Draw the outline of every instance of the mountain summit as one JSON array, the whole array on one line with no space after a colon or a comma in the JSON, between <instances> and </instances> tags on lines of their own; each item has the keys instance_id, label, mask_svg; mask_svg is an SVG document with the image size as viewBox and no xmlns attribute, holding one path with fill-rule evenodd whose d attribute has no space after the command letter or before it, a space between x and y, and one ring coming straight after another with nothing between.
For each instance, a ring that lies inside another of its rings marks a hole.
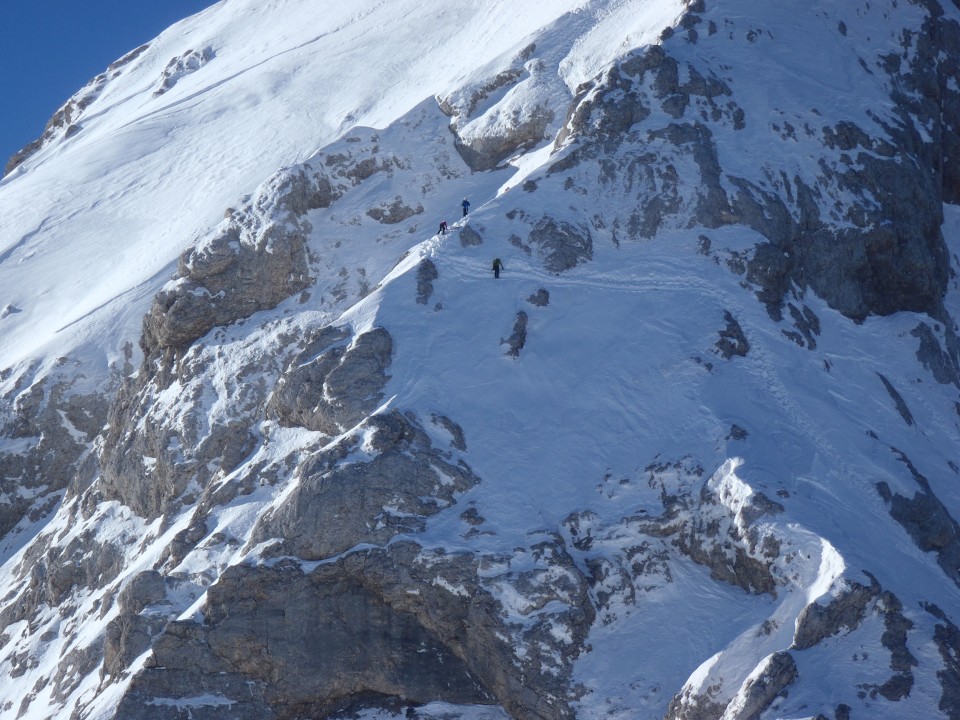
<instances>
[{"instance_id":1,"label":"mountain summit","mask_svg":"<svg viewBox=\"0 0 960 720\"><path fill-rule=\"evenodd\" d=\"M960 283L960 7L955 0L852 0L842 3L676 0L553 0L549 2L222 0L119 59L66 102L38 139L9 160L0 188L0 675L0 720L302 720L322 718L720 720L960 719Z\"/></svg>"}]
</instances>

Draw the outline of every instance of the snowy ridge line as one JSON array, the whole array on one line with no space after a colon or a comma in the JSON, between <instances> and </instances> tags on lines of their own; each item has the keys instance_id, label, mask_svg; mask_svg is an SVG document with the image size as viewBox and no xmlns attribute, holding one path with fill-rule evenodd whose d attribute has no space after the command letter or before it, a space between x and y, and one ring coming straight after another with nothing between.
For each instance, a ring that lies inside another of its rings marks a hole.
<instances>
[{"instance_id":1,"label":"snowy ridge line","mask_svg":"<svg viewBox=\"0 0 960 720\"><path fill-rule=\"evenodd\" d=\"M703 698L726 707L723 717L739 718L736 712L744 701L743 695L750 677L763 670L765 663L772 655L789 650L794 644L794 631L799 625L800 613L809 605L828 592L844 573L845 563L835 548L826 540L792 523L774 520L765 522L761 532L771 532L784 546L775 564L780 578L780 597L773 612L761 622L745 630L724 648L702 663L687 680L678 696L683 698L682 703L703 703ZM707 486L714 490L736 518L740 518L740 510L754 490L735 474L742 461L738 457L726 461L707 482Z\"/></svg>"}]
</instances>

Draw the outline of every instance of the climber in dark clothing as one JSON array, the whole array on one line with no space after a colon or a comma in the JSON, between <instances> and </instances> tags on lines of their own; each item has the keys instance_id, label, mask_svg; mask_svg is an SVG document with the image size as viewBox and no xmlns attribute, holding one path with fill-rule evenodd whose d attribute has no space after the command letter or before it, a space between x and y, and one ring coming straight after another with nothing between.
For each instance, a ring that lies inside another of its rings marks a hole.
<instances>
[{"instance_id":1,"label":"climber in dark clothing","mask_svg":"<svg viewBox=\"0 0 960 720\"><path fill-rule=\"evenodd\" d=\"M465 198L462 203L463 212L463 216L466 217L468 213L468 210L470 206L470 202Z\"/></svg>"},{"instance_id":2,"label":"climber in dark clothing","mask_svg":"<svg viewBox=\"0 0 960 720\"><path fill-rule=\"evenodd\" d=\"M438 233L442 235L446 234L448 229L447 222L445 221L441 221Z\"/></svg>"},{"instance_id":3,"label":"climber in dark clothing","mask_svg":"<svg viewBox=\"0 0 960 720\"><path fill-rule=\"evenodd\" d=\"M498 257L493 260L492 268L494 273L495 278L499 278L501 269L504 267L502 262Z\"/></svg>"}]
</instances>

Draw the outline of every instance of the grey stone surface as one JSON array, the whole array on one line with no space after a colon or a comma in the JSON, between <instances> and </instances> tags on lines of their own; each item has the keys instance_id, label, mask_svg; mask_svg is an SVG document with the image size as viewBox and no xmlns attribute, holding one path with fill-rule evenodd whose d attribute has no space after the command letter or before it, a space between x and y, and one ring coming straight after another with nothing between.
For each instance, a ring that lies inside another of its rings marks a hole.
<instances>
[{"instance_id":1,"label":"grey stone surface","mask_svg":"<svg viewBox=\"0 0 960 720\"><path fill-rule=\"evenodd\" d=\"M178 268L179 282L158 294L144 322L141 343L145 356L154 357L168 350L181 350L216 326L230 323L276 305L307 287L310 281L305 243L311 227L305 216L309 210L328 206L332 200L331 184L324 174L307 165L282 170L264 184L256 198L231 214L211 236L181 256Z\"/></svg>"},{"instance_id":2,"label":"grey stone surface","mask_svg":"<svg viewBox=\"0 0 960 720\"><path fill-rule=\"evenodd\" d=\"M745 357L749 351L750 345L739 323L730 312L725 310L724 317L727 326L719 331L720 338L715 344L718 350L723 357L729 361L734 355Z\"/></svg>"},{"instance_id":3,"label":"grey stone surface","mask_svg":"<svg viewBox=\"0 0 960 720\"><path fill-rule=\"evenodd\" d=\"M882 373L877 373L884 387L894 402L896 409L907 425L912 426L916 423L910 411L902 397L889 380Z\"/></svg>"},{"instance_id":4,"label":"grey stone surface","mask_svg":"<svg viewBox=\"0 0 960 720\"><path fill-rule=\"evenodd\" d=\"M892 493L884 480L877 483L878 491L888 505L891 516L904 528L922 551L936 553L938 565L954 583L960 586L960 526L940 499L933 491L926 477L920 473L908 457L896 448L890 448L895 456L902 462L919 486L919 490L910 498L900 494Z\"/></svg>"},{"instance_id":5,"label":"grey stone surface","mask_svg":"<svg viewBox=\"0 0 960 720\"><path fill-rule=\"evenodd\" d=\"M519 658L508 639L514 631L504 624L497 602L478 585L476 557L468 555L429 554L412 543L395 543L388 548L352 553L305 574L297 562L286 560L271 566L234 566L209 590L203 623L171 622L156 644L147 668L134 679L120 706L120 717L149 719L174 718L169 706L150 703L154 697L179 698L214 692L230 703L203 717L278 718L322 717L339 708L362 705L392 697L415 703L443 700L456 703L499 703L518 720L573 718L565 700L566 674L536 673L535 657ZM590 617L588 613L579 618L574 650L584 641ZM585 584L568 588L582 603Z\"/></svg>"},{"instance_id":6,"label":"grey stone surface","mask_svg":"<svg viewBox=\"0 0 960 720\"><path fill-rule=\"evenodd\" d=\"M460 228L458 235L461 246L465 247L480 246L483 242L483 238L471 225L467 224Z\"/></svg>"},{"instance_id":7,"label":"grey stone surface","mask_svg":"<svg viewBox=\"0 0 960 720\"><path fill-rule=\"evenodd\" d=\"M867 586L851 581L848 587L825 604L811 603L804 608L797 620L792 648L799 650L809 649L827 638L835 635L845 629L849 632L855 630L863 621L868 605L880 594L880 587L875 582Z\"/></svg>"},{"instance_id":8,"label":"grey stone surface","mask_svg":"<svg viewBox=\"0 0 960 720\"><path fill-rule=\"evenodd\" d=\"M738 694L737 711L725 715L731 720L760 720L762 713L769 708L773 701L799 677L796 663L791 653L782 651L775 653L765 660L761 671L746 682Z\"/></svg>"},{"instance_id":9,"label":"grey stone surface","mask_svg":"<svg viewBox=\"0 0 960 720\"><path fill-rule=\"evenodd\" d=\"M534 226L530 232L528 239L529 244L537 249L545 268L550 272L559 273L569 270L593 258L593 241L589 228L579 227L565 221L558 221L549 217L543 217Z\"/></svg>"},{"instance_id":10,"label":"grey stone surface","mask_svg":"<svg viewBox=\"0 0 960 720\"><path fill-rule=\"evenodd\" d=\"M501 339L501 344L506 344L508 347L506 354L511 357L518 357L526 342L527 338L527 331L528 317L527 313L523 311L519 311L516 315L512 332L509 338L505 339Z\"/></svg>"},{"instance_id":11,"label":"grey stone surface","mask_svg":"<svg viewBox=\"0 0 960 720\"><path fill-rule=\"evenodd\" d=\"M382 328L376 328L359 336L352 343L346 344L348 337L341 328L325 328L293 362L281 378L267 408L268 413L277 416L283 424L321 431L329 435L337 435L353 426L375 410L382 399L381 391L388 380L386 372L392 359L393 345L391 335Z\"/></svg>"},{"instance_id":12,"label":"grey stone surface","mask_svg":"<svg viewBox=\"0 0 960 720\"><path fill-rule=\"evenodd\" d=\"M424 258L418 266L417 273L417 293L416 300L418 304L426 305L433 293L433 281L439 278L439 274L435 264L428 258Z\"/></svg>"},{"instance_id":13,"label":"grey stone surface","mask_svg":"<svg viewBox=\"0 0 960 720\"><path fill-rule=\"evenodd\" d=\"M946 326L943 331L943 343L938 339L933 329L926 322L922 322L910 333L919 340L919 346L917 352L917 358L931 373L940 384L953 384L960 389L960 339L951 326Z\"/></svg>"},{"instance_id":14,"label":"grey stone surface","mask_svg":"<svg viewBox=\"0 0 960 720\"><path fill-rule=\"evenodd\" d=\"M933 639L943 662L943 668L936 673L942 689L942 693L938 705L939 709L951 720L957 720L960 716L960 628L946 614L943 610L933 604L927 604L923 607L940 622L936 624Z\"/></svg>"},{"instance_id":15,"label":"grey stone surface","mask_svg":"<svg viewBox=\"0 0 960 720\"><path fill-rule=\"evenodd\" d=\"M801 132L818 134L824 146L835 151L840 160L821 161L818 171L808 177L776 177L774 170L765 186L723 173L714 144L745 126L745 113L716 68L686 66L683 81L676 61L669 53L669 43L635 51L578 91L555 147L564 150L551 168L552 175L567 172L589 159L600 163L599 182L625 198L627 208L611 221L614 242L644 239L666 227L701 225L710 229L733 224L746 225L765 237L749 259L747 276L775 320L782 317L784 301L792 287L810 288L836 309L855 320L907 310L941 316L949 262L940 229L942 201L957 195L958 121L941 110L960 104L960 92L945 80L956 68L956 59L943 51L956 46L960 29L931 3L924 38L906 33L902 42L910 52L909 66L894 56L883 71L893 74L891 102L901 120L872 134L850 122L805 127ZM786 143L793 143L801 130L787 123L776 126ZM934 127L930 138L921 138L914 127ZM692 160L698 176L679 171ZM669 120L648 121L655 108ZM640 151L656 139L656 150ZM693 192L697 198L692 205L684 198ZM863 202L839 201L840 194Z\"/></svg>"},{"instance_id":16,"label":"grey stone surface","mask_svg":"<svg viewBox=\"0 0 960 720\"><path fill-rule=\"evenodd\" d=\"M295 472L301 480L280 506L260 520L254 532L256 543L282 537L283 541L277 551L312 560L327 559L364 542L382 544L399 534L418 532L423 528L425 519L453 503L454 494L463 492L480 481L465 464L452 461L435 448L415 418L392 412L367 419L360 430L371 429L372 437L367 440L376 454L366 461L346 464L339 461L356 450L357 439L353 435L306 459Z\"/></svg>"}]
</instances>

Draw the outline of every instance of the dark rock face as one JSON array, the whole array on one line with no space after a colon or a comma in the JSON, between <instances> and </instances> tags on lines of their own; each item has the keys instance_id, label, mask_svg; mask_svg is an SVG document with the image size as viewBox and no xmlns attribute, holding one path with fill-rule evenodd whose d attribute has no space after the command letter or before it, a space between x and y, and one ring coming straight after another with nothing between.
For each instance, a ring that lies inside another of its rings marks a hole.
<instances>
[{"instance_id":1,"label":"dark rock face","mask_svg":"<svg viewBox=\"0 0 960 720\"><path fill-rule=\"evenodd\" d=\"M725 328L719 331L720 339L716 342L716 346L721 355L728 360L735 355L745 357L749 351L749 344L738 321L732 315L729 311L724 311L724 318L727 324Z\"/></svg>"},{"instance_id":2,"label":"dark rock face","mask_svg":"<svg viewBox=\"0 0 960 720\"><path fill-rule=\"evenodd\" d=\"M189 50L181 55L170 60L162 73L159 85L153 93L153 97L158 97L174 87L180 79L195 72L212 60L215 55L212 49L208 47L201 50Z\"/></svg>"},{"instance_id":3,"label":"dark rock face","mask_svg":"<svg viewBox=\"0 0 960 720\"><path fill-rule=\"evenodd\" d=\"M311 227L305 216L309 210L329 206L332 198L330 181L322 174L303 166L282 171L268 181L256 199L231 215L214 235L182 256L178 268L179 279L173 287L158 294L150 311L144 320L141 343L146 357L181 350L214 327L248 317L258 311L271 308L305 288L310 282L305 244Z\"/></svg>"},{"instance_id":4,"label":"dark rock face","mask_svg":"<svg viewBox=\"0 0 960 720\"><path fill-rule=\"evenodd\" d=\"M638 241L668 227L744 225L764 236L747 264L747 276L774 319L781 320L784 300L791 287L810 288L841 313L859 321L870 314L888 315L900 311L917 311L940 317L949 263L940 230L942 202L957 197L960 138L957 115L944 112L960 105L960 91L946 79L956 74L959 27L929 2L924 34L904 33L903 42L911 57L909 66L894 55L865 73L890 73L896 121L873 120L883 129L870 132L849 121L826 126L812 113L802 130L787 123L776 127L786 143L794 143L799 134L816 138L833 159L823 159L814 175L788 175L771 165L764 181L733 176L721 169L716 144L736 141L735 134L745 126L746 117L720 67L687 64L682 75L678 60L670 54L671 42L635 52L578 92L555 147L562 150L550 174L569 173L587 159L600 163L598 182L624 198L625 210L610 222L615 243L623 237ZM693 32L699 18L690 12L688 33ZM926 137L919 136L918 127L933 128ZM576 187L571 176L566 186Z\"/></svg>"},{"instance_id":5,"label":"dark rock face","mask_svg":"<svg viewBox=\"0 0 960 720\"><path fill-rule=\"evenodd\" d=\"M419 265L417 271L417 290L416 303L426 305L433 293L433 281L440 277L435 264L429 258L425 258Z\"/></svg>"},{"instance_id":6,"label":"dark rock face","mask_svg":"<svg viewBox=\"0 0 960 720\"><path fill-rule=\"evenodd\" d=\"M849 631L856 629L863 621L867 606L880 594L880 587L874 583L869 586L851 582L849 588L825 605L814 603L806 606L798 618L792 648L799 650L808 649L816 645L826 638L835 635L845 628Z\"/></svg>"},{"instance_id":7,"label":"dark rock face","mask_svg":"<svg viewBox=\"0 0 960 720\"><path fill-rule=\"evenodd\" d=\"M935 626L934 640L944 663L943 669L936 672L943 691L939 703L939 708L952 720L960 717L960 628L938 607L934 605L926 605L925 610L942 622Z\"/></svg>"},{"instance_id":8,"label":"dark rock face","mask_svg":"<svg viewBox=\"0 0 960 720\"><path fill-rule=\"evenodd\" d=\"M528 242L538 249L545 268L550 272L559 273L572 269L581 263L591 260L593 256L593 243L591 234L588 228L575 226L565 221L558 221L545 216L535 224L529 235Z\"/></svg>"},{"instance_id":9,"label":"dark rock face","mask_svg":"<svg viewBox=\"0 0 960 720\"><path fill-rule=\"evenodd\" d=\"M892 493L886 482L882 481L877 484L878 492L888 505L891 516L901 524L922 551L936 553L939 566L952 581L960 587L960 526L931 488L928 479L919 472L907 456L895 448L890 448L906 467L920 488L911 498Z\"/></svg>"},{"instance_id":10,"label":"dark rock face","mask_svg":"<svg viewBox=\"0 0 960 720\"><path fill-rule=\"evenodd\" d=\"M892 384L884 375L877 373L877 374L888 393L894 402L897 410L907 425L914 426L914 419L901 395L897 391Z\"/></svg>"},{"instance_id":11,"label":"dark rock face","mask_svg":"<svg viewBox=\"0 0 960 720\"><path fill-rule=\"evenodd\" d=\"M364 542L384 544L396 535L421 531L427 518L453 503L454 495L470 488L479 481L465 465L453 462L435 449L415 419L393 412L371 417L364 425L374 431L370 442L377 453L367 462L339 463L345 456L357 450L355 438L349 438L307 459L297 470L300 481L281 506L261 519L253 535L257 542L284 538L276 552L295 555L308 560L320 560L334 556Z\"/></svg>"},{"instance_id":12,"label":"dark rock face","mask_svg":"<svg viewBox=\"0 0 960 720\"><path fill-rule=\"evenodd\" d=\"M530 149L546 139L546 132L554 117L553 112L545 108L538 108L522 121L505 128L500 126L497 132L487 132L477 137L463 138L458 134L455 141L455 147L466 164L474 171L492 170L515 154L525 149Z\"/></svg>"},{"instance_id":13,"label":"dark rock face","mask_svg":"<svg viewBox=\"0 0 960 720\"><path fill-rule=\"evenodd\" d=\"M459 232L459 239L461 246L466 247L478 246L483 243L483 239L481 235L469 225L464 225Z\"/></svg>"},{"instance_id":14,"label":"dark rock face","mask_svg":"<svg viewBox=\"0 0 960 720\"><path fill-rule=\"evenodd\" d=\"M188 698L204 692L217 695L230 707L230 717L279 718L318 717L353 704L401 697L414 704L438 699L462 703L498 703L522 720L571 718L561 680L545 673L528 673L530 660L517 658L496 602L478 583L476 559L468 555L425 554L415 543L397 543L386 548L354 553L305 573L297 562L285 560L274 566L234 566L210 589L202 623L172 622L156 644L147 668L135 677L120 706L119 717L149 719L178 717L172 704L151 703L152 698ZM589 615L578 622L584 633Z\"/></svg>"},{"instance_id":15,"label":"dark rock face","mask_svg":"<svg viewBox=\"0 0 960 720\"><path fill-rule=\"evenodd\" d=\"M296 357L282 377L268 405L268 413L277 416L282 424L321 431L329 435L336 435L353 426L376 409L382 398L380 391L388 380L386 370L391 361L393 348L392 337L381 327L360 335L352 344L345 344L349 336L342 329L327 327Z\"/></svg>"},{"instance_id":16,"label":"dark rock face","mask_svg":"<svg viewBox=\"0 0 960 720\"><path fill-rule=\"evenodd\" d=\"M84 482L95 472L88 448L99 433L106 421L109 402L106 396L107 387L102 395L96 392L84 393L77 388L78 378L67 373L75 363L64 357L61 369L24 387L18 381L12 390L0 397L0 437L15 441L21 448L16 452L0 452L0 537L4 536L24 518L35 522L51 511L62 493L73 481ZM22 377L24 386L30 381L32 370L28 370Z\"/></svg>"},{"instance_id":17,"label":"dark rock face","mask_svg":"<svg viewBox=\"0 0 960 720\"><path fill-rule=\"evenodd\" d=\"M960 340L950 326L944 328L942 343L927 323L920 323L910 334L917 338L920 344L917 353L917 358L932 374L936 380L942 384L953 384L960 389Z\"/></svg>"},{"instance_id":18,"label":"dark rock face","mask_svg":"<svg viewBox=\"0 0 960 720\"><path fill-rule=\"evenodd\" d=\"M521 311L516 314L513 330L509 338L500 341L508 346L507 355L511 357L518 357L526 342L527 336L527 330L528 316L525 311Z\"/></svg>"},{"instance_id":19,"label":"dark rock face","mask_svg":"<svg viewBox=\"0 0 960 720\"><path fill-rule=\"evenodd\" d=\"M798 678L798 671L792 655L788 652L777 652L770 656L760 672L749 679L740 693L741 699L735 712L728 715L732 720L756 720L786 688Z\"/></svg>"}]
</instances>

